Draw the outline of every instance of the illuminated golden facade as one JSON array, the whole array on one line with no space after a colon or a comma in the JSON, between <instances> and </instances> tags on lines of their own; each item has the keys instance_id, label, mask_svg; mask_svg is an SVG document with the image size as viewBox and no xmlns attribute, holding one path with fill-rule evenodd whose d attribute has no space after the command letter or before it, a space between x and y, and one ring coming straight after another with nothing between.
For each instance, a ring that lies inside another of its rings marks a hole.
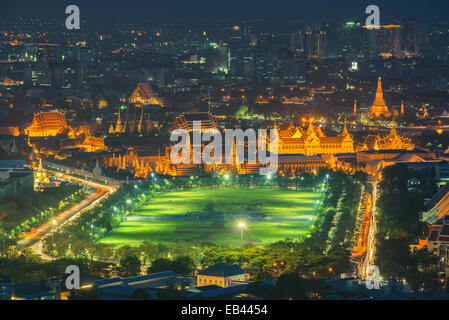
<instances>
[{"instance_id":1,"label":"illuminated golden facade","mask_svg":"<svg viewBox=\"0 0 449 320\"><path fill-rule=\"evenodd\" d=\"M383 97L383 93L382 88L381 79L379 76L375 99L374 102L370 108L368 115L369 118L372 119L378 118L382 116L386 118L390 118L391 114L387 107Z\"/></svg>"},{"instance_id":2,"label":"illuminated golden facade","mask_svg":"<svg viewBox=\"0 0 449 320\"><path fill-rule=\"evenodd\" d=\"M402 136L398 134L395 127L395 123L393 121L392 127L389 134L385 136L375 135L368 135L363 143L360 143L357 147L357 151L370 150L413 150L415 146L411 139Z\"/></svg>"},{"instance_id":3,"label":"illuminated golden facade","mask_svg":"<svg viewBox=\"0 0 449 320\"><path fill-rule=\"evenodd\" d=\"M40 112L34 115L33 119L32 124L25 129L25 134L31 137L42 137L55 136L63 133L71 129L67 124L66 119L64 114L57 112Z\"/></svg>"},{"instance_id":4,"label":"illuminated golden facade","mask_svg":"<svg viewBox=\"0 0 449 320\"><path fill-rule=\"evenodd\" d=\"M144 105L157 105L164 106L161 98L157 97L150 85L151 84L145 83L139 83L129 98L129 102L132 103Z\"/></svg>"},{"instance_id":5,"label":"illuminated golden facade","mask_svg":"<svg viewBox=\"0 0 449 320\"><path fill-rule=\"evenodd\" d=\"M85 134L85 138L83 139L81 143L76 143L77 147L82 149L87 152L96 152L106 150L107 148L104 143L104 139L100 137L96 137L92 136L90 132L88 130Z\"/></svg>"},{"instance_id":6,"label":"illuminated golden facade","mask_svg":"<svg viewBox=\"0 0 449 320\"><path fill-rule=\"evenodd\" d=\"M277 163L279 175L298 174L302 172L316 173L323 168L333 167L333 154L340 153L354 153L354 141L345 124L341 133L335 137L327 137L319 126L314 126L311 122L305 130L290 123L282 124L280 129L275 126L278 131L278 158ZM225 173L240 174L258 174L262 165L258 162L249 164L246 158L243 163L239 163L238 156L236 152L236 141L234 137L233 153L230 160L223 158L221 163L193 163L193 148L190 153L191 163L175 164L171 162L170 154L174 144L169 144L161 148L157 155L140 150L130 149L124 154L107 158L105 162L106 166L131 172L136 177L146 178L152 172L159 174L175 176L192 176L206 173L220 175ZM191 113L178 116L173 123L172 130L180 128L192 133L194 121L200 121L202 131L213 128L220 130L215 117L209 113ZM246 155L248 151L247 140L244 147ZM201 143L201 151L206 146Z\"/></svg>"},{"instance_id":7,"label":"illuminated golden facade","mask_svg":"<svg viewBox=\"0 0 449 320\"><path fill-rule=\"evenodd\" d=\"M287 125L281 125L278 132L278 154L300 154L308 156L312 156L320 154L350 153L354 152L354 141L351 134L347 131L346 122L342 132L336 137L327 137L319 126L315 127L311 121L310 122L308 127L305 131L300 127L295 126L292 122Z\"/></svg>"},{"instance_id":8,"label":"illuminated golden facade","mask_svg":"<svg viewBox=\"0 0 449 320\"><path fill-rule=\"evenodd\" d=\"M122 170L126 170L134 174L135 177L143 178L147 178L150 173L155 171L156 164L158 161L159 157L147 153L141 150L137 150L133 148L129 148L124 154L119 154L117 157L115 153L110 157L105 159L105 165L108 167L114 167L118 171Z\"/></svg>"}]
</instances>

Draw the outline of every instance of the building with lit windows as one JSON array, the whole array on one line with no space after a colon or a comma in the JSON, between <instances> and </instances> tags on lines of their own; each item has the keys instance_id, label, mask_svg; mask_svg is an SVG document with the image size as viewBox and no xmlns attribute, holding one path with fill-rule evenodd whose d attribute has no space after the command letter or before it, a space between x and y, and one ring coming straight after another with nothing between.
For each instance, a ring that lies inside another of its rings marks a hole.
<instances>
[{"instance_id":1,"label":"building with lit windows","mask_svg":"<svg viewBox=\"0 0 449 320\"><path fill-rule=\"evenodd\" d=\"M218 263L202 271L197 274L197 287L205 286L214 285L221 287L226 288L233 285L237 283L239 284L243 281L247 281L249 277L238 265L228 265L224 263Z\"/></svg>"},{"instance_id":2,"label":"building with lit windows","mask_svg":"<svg viewBox=\"0 0 449 320\"><path fill-rule=\"evenodd\" d=\"M291 123L282 125L278 128L275 126L279 133L278 140L278 153L283 155L292 154L300 154L308 156L312 156L320 154L350 153L354 152L354 141L345 124L343 131L336 137L327 137L319 126L314 126L311 120L306 130Z\"/></svg>"}]
</instances>

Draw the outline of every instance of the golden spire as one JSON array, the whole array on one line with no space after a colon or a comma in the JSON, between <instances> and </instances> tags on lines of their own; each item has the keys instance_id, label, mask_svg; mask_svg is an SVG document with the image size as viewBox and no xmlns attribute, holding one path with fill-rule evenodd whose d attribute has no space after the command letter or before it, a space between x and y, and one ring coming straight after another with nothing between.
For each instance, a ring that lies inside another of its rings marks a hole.
<instances>
[{"instance_id":1,"label":"golden spire","mask_svg":"<svg viewBox=\"0 0 449 320\"><path fill-rule=\"evenodd\" d=\"M309 134L310 134L314 132L314 128L311 116L309 119L309 125L306 131L308 135Z\"/></svg>"},{"instance_id":2,"label":"golden spire","mask_svg":"<svg viewBox=\"0 0 449 320\"><path fill-rule=\"evenodd\" d=\"M142 129L143 117L143 105L141 108L141 114L138 126L138 133L141 133Z\"/></svg>"},{"instance_id":3,"label":"golden spire","mask_svg":"<svg viewBox=\"0 0 449 320\"><path fill-rule=\"evenodd\" d=\"M388 109L383 98L383 94L382 87L381 79L379 76L375 99L374 102L369 111L370 118L376 118L380 116L388 117L392 116Z\"/></svg>"},{"instance_id":4,"label":"golden spire","mask_svg":"<svg viewBox=\"0 0 449 320\"><path fill-rule=\"evenodd\" d=\"M117 125L121 125L121 111L119 106L118 118L117 123Z\"/></svg>"},{"instance_id":5,"label":"golden spire","mask_svg":"<svg viewBox=\"0 0 449 320\"><path fill-rule=\"evenodd\" d=\"M345 136L349 135L349 133L347 127L347 120L345 119L343 131L341 132L341 136Z\"/></svg>"},{"instance_id":6,"label":"golden spire","mask_svg":"<svg viewBox=\"0 0 449 320\"><path fill-rule=\"evenodd\" d=\"M400 113L402 117L404 114L404 102L402 99L401 104L401 106Z\"/></svg>"},{"instance_id":7,"label":"golden spire","mask_svg":"<svg viewBox=\"0 0 449 320\"><path fill-rule=\"evenodd\" d=\"M378 77L378 81L376 93L376 100L380 100L382 99L383 101L383 93L382 88L381 77Z\"/></svg>"},{"instance_id":8,"label":"golden spire","mask_svg":"<svg viewBox=\"0 0 449 320\"><path fill-rule=\"evenodd\" d=\"M393 137L398 135L395 127L395 122L394 117L392 121L392 125L389 135L391 137Z\"/></svg>"},{"instance_id":9,"label":"golden spire","mask_svg":"<svg viewBox=\"0 0 449 320\"><path fill-rule=\"evenodd\" d=\"M354 100L354 104L353 115L356 116L357 110L357 100Z\"/></svg>"},{"instance_id":10,"label":"golden spire","mask_svg":"<svg viewBox=\"0 0 449 320\"><path fill-rule=\"evenodd\" d=\"M124 132L124 130L121 123L121 115L120 106L119 109L118 118L115 130L116 133L120 133Z\"/></svg>"}]
</instances>

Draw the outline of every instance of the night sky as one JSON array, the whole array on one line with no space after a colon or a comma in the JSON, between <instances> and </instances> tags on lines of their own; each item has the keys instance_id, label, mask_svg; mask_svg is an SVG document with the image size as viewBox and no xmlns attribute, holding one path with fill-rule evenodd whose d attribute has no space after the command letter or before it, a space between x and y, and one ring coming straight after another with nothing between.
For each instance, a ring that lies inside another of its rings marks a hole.
<instances>
[{"instance_id":1,"label":"night sky","mask_svg":"<svg viewBox=\"0 0 449 320\"><path fill-rule=\"evenodd\" d=\"M0 21L9 21L21 18L27 19L31 18L43 20L58 19L65 20L65 7L70 4L75 4L79 6L82 20L114 23L123 22L145 22L151 20L164 20L172 22L178 19L235 17L240 18L253 18L257 17L266 18L284 18L284 17L319 21L349 17L364 16L364 10L367 5L374 4L379 5L381 12L381 18L392 20L407 17L423 17L449 19L449 0L317 0L220 0L165 0L161 1L147 0L69 0L42 0L38 1L24 0L0 0Z\"/></svg>"}]
</instances>

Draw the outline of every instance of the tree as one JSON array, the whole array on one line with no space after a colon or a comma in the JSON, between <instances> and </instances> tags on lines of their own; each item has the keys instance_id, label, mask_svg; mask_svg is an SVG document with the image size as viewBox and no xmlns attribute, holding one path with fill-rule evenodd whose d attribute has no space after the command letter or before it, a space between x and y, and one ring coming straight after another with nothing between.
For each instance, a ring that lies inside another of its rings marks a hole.
<instances>
[{"instance_id":1,"label":"tree","mask_svg":"<svg viewBox=\"0 0 449 320\"><path fill-rule=\"evenodd\" d=\"M275 298L280 299L287 299L302 300L307 299L310 291L314 291L318 290L317 286L312 286L315 281L301 278L299 275L292 273L288 273L280 276L277 282L274 290L275 294Z\"/></svg>"},{"instance_id":2,"label":"tree","mask_svg":"<svg viewBox=\"0 0 449 320\"><path fill-rule=\"evenodd\" d=\"M19 257L19 258L24 260L29 263L36 262L40 262L41 260L40 256L34 253L32 249L30 248L26 248L24 249L23 249Z\"/></svg>"},{"instance_id":3,"label":"tree","mask_svg":"<svg viewBox=\"0 0 449 320\"><path fill-rule=\"evenodd\" d=\"M184 275L188 274L192 274L195 269L195 264L193 259L189 256L180 256L182 257L178 257L172 261L171 266L171 270L179 274L184 274Z\"/></svg>"},{"instance_id":4,"label":"tree","mask_svg":"<svg viewBox=\"0 0 449 320\"><path fill-rule=\"evenodd\" d=\"M11 246L7 249L6 253L6 257L9 259L16 259L18 258L20 254L16 246Z\"/></svg>"},{"instance_id":5,"label":"tree","mask_svg":"<svg viewBox=\"0 0 449 320\"><path fill-rule=\"evenodd\" d=\"M140 272L141 264L139 258L135 255L127 255L120 260L120 265L122 269L122 272L125 277L129 277L138 275Z\"/></svg>"},{"instance_id":6,"label":"tree","mask_svg":"<svg viewBox=\"0 0 449 320\"><path fill-rule=\"evenodd\" d=\"M147 272L148 274L160 272L167 271L171 270L171 265L172 267L171 260L170 260L166 258L159 258L155 260L154 260L151 265L147 270Z\"/></svg>"},{"instance_id":7,"label":"tree","mask_svg":"<svg viewBox=\"0 0 449 320\"><path fill-rule=\"evenodd\" d=\"M157 248L151 243L147 241L144 241L139 247L138 249L141 254L143 255L144 259L144 264L148 263L147 262L147 260L150 261L154 259L156 257L157 253Z\"/></svg>"}]
</instances>

